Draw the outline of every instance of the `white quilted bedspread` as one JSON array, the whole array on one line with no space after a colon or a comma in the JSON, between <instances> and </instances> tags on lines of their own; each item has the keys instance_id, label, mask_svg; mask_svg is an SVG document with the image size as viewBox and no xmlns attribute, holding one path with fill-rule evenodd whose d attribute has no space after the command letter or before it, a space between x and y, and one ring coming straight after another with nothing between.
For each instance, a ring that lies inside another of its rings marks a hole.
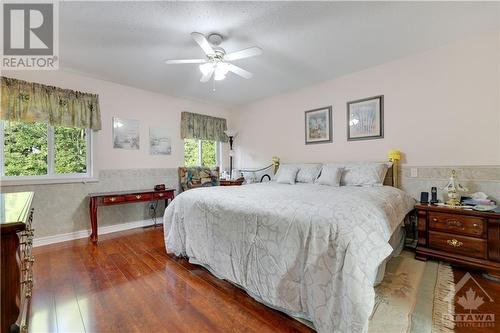
<instances>
[{"instance_id":1,"label":"white quilted bedspread","mask_svg":"<svg viewBox=\"0 0 500 333\"><path fill-rule=\"evenodd\" d=\"M312 184L301 184L291 185L270 182L241 186L201 188L187 191L178 195L168 207L164 216L164 229L167 252L187 256L192 260L208 267L216 275L239 285L256 299L292 315L311 320L319 332L367 332L369 319L374 303L374 292L373 285L378 265L393 251L388 242L393 231L413 207L415 201L403 191L388 186L372 187L334 187Z\"/></svg>"}]
</instances>

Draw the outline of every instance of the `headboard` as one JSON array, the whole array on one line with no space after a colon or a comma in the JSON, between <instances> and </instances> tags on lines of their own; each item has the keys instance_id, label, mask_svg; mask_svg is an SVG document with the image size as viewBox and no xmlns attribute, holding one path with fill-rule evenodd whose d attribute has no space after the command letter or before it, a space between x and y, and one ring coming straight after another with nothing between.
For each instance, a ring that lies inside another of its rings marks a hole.
<instances>
[{"instance_id":1,"label":"headboard","mask_svg":"<svg viewBox=\"0 0 500 333\"><path fill-rule=\"evenodd\" d=\"M397 161L393 161L393 165L392 166L388 168L384 181L383 185L389 186L398 187L398 180L397 167L396 165Z\"/></svg>"},{"instance_id":2,"label":"headboard","mask_svg":"<svg viewBox=\"0 0 500 333\"><path fill-rule=\"evenodd\" d=\"M399 162L401 157L401 153L397 150L391 150L388 155L389 160L392 164L388 169L383 184L387 186L399 187ZM272 167L275 174L279 168L280 164L280 159L277 157L273 157L271 166L267 167L268 168Z\"/></svg>"}]
</instances>

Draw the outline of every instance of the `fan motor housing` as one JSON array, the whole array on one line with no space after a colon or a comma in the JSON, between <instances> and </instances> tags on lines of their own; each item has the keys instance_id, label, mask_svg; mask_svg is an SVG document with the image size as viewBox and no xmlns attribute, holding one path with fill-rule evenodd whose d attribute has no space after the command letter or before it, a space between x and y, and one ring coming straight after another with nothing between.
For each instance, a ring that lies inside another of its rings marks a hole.
<instances>
[{"instance_id":1,"label":"fan motor housing","mask_svg":"<svg viewBox=\"0 0 500 333\"><path fill-rule=\"evenodd\" d=\"M213 33L209 35L207 39L212 45L218 46L222 43L223 39L223 38L220 34L214 33Z\"/></svg>"}]
</instances>

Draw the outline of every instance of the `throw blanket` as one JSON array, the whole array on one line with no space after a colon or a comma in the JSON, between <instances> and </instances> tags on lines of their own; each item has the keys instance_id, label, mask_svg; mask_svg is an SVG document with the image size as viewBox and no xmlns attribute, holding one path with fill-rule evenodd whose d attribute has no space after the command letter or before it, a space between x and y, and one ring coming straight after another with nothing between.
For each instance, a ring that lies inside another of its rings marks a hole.
<instances>
[{"instance_id":1,"label":"throw blanket","mask_svg":"<svg viewBox=\"0 0 500 333\"><path fill-rule=\"evenodd\" d=\"M218 276L242 287L254 298L291 315L312 321L319 332L367 332L368 320L373 308L375 295L373 286L378 266L393 251L388 242L392 233L413 207L415 201L404 192L392 187L333 187L314 184L289 185L270 182L236 187L199 188L181 193L168 207L164 216L164 229L167 252L189 257L191 261L205 266Z\"/></svg>"}]
</instances>

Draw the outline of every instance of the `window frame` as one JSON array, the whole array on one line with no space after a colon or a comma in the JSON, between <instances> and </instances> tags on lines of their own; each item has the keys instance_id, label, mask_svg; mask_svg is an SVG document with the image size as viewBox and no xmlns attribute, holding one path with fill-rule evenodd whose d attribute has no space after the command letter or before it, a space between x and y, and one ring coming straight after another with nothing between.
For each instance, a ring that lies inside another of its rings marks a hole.
<instances>
[{"instance_id":1,"label":"window frame","mask_svg":"<svg viewBox=\"0 0 500 333\"><path fill-rule=\"evenodd\" d=\"M1 120L0 123L0 180L2 186L27 185L80 182L95 182L98 180L94 178L93 132L90 128L85 129L86 135L86 173L69 173L59 174L55 173L55 148L54 125L47 124L47 175L27 176L4 176L4 165L5 161L4 154L4 131L6 121Z\"/></svg>"},{"instance_id":2,"label":"window frame","mask_svg":"<svg viewBox=\"0 0 500 333\"><path fill-rule=\"evenodd\" d=\"M215 166L220 168L221 170L222 168L222 141L218 141L212 140L215 141L216 149L216 157L215 155L216 160L216 164ZM200 167L205 165L202 165L203 160L202 155L203 154L202 143L203 140L199 139L190 139L192 140L196 140L198 145L198 158L197 165L195 166ZM186 166L185 153L184 147L186 138L183 141L183 150L184 162L184 166Z\"/></svg>"}]
</instances>

